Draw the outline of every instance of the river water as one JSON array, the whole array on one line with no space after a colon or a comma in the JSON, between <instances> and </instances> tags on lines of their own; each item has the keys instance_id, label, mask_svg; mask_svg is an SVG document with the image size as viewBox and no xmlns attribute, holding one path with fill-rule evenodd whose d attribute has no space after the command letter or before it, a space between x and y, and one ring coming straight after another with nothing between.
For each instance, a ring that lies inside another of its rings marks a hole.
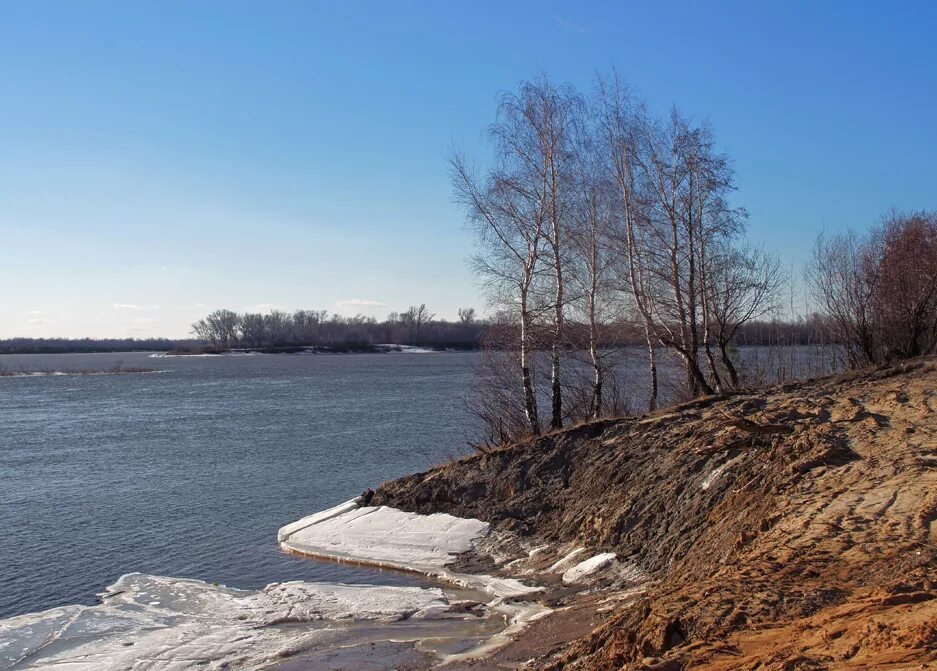
<instances>
[{"instance_id":1,"label":"river water","mask_svg":"<svg viewBox=\"0 0 937 671\"><path fill-rule=\"evenodd\" d=\"M280 553L275 534L281 525L354 496L368 487L465 452L468 422L461 400L471 380L475 355L471 353L325 355L270 355L150 358L148 354L124 354L0 356L0 369L57 371L110 369L116 365L156 368L162 372L142 374L0 377L0 618L70 603L95 603L95 595L128 571L195 578L241 588L259 588L272 581L315 580L381 584L421 584L419 578L401 573L308 561Z\"/></svg>"}]
</instances>

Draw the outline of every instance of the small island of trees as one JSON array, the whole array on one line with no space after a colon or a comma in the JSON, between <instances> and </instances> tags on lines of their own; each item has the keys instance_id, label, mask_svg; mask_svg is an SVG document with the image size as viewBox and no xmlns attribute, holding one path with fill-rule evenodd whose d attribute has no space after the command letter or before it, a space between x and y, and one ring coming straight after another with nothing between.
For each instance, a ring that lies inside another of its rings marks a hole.
<instances>
[{"instance_id":1,"label":"small island of trees","mask_svg":"<svg viewBox=\"0 0 937 671\"><path fill-rule=\"evenodd\" d=\"M458 349L473 349L477 347L486 325L478 319L474 308L459 308L457 321L450 321L437 318L424 304L411 306L403 312L393 312L383 320L359 314L351 317L335 314L329 315L326 310L297 310L291 313L275 309L265 314L248 312L240 313L227 309L217 309L192 325L192 334L206 346L198 348L202 351L224 352L237 349L254 351L283 352L311 349L322 351L373 351L377 346L390 345Z\"/></svg>"}]
</instances>

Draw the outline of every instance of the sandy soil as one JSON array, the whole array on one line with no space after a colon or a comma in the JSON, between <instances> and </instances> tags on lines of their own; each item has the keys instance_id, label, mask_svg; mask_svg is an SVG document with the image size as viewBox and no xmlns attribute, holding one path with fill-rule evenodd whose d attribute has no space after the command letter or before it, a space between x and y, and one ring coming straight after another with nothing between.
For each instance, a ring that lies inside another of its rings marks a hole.
<instances>
[{"instance_id":1,"label":"sandy soil","mask_svg":"<svg viewBox=\"0 0 937 671\"><path fill-rule=\"evenodd\" d=\"M902 366L700 401L656 415L586 425L487 454L480 454L384 485L375 494L374 503L420 512L443 511L492 523L489 545L462 559L463 564L526 577L547 587L543 598L558 611L533 625L489 659L457 668L630 669L669 671L680 669L937 669L937 362L927 359ZM617 560L582 584L564 585L552 568L575 548L585 548L578 558L614 551Z\"/></svg>"}]
</instances>

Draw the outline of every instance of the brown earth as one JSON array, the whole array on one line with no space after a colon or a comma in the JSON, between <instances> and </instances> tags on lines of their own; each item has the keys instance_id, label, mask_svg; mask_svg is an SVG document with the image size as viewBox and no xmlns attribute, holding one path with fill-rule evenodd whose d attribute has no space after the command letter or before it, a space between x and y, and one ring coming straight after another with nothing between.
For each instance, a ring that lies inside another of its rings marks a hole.
<instances>
[{"instance_id":1,"label":"brown earth","mask_svg":"<svg viewBox=\"0 0 937 671\"><path fill-rule=\"evenodd\" d=\"M425 513L442 511L492 522L495 538L513 539L513 557L525 558L528 548L549 544L539 561L541 569L573 547L615 552L622 564L646 570L643 592L623 602L614 599L634 582L613 577L594 582L591 595L564 595L561 588L549 593L556 603L587 609L599 595L613 606L589 610L590 634L569 625L565 639L555 631L566 610L558 611L547 645L533 645L538 629L549 630L549 618L523 634L511 646L532 656L531 669L680 669L937 669L937 362L932 357L897 367L776 387L754 393L708 398L651 416L594 423L471 457L381 485L371 502ZM520 668L522 654L513 660L489 660L491 668ZM504 567L511 556L492 563Z\"/></svg>"}]
</instances>

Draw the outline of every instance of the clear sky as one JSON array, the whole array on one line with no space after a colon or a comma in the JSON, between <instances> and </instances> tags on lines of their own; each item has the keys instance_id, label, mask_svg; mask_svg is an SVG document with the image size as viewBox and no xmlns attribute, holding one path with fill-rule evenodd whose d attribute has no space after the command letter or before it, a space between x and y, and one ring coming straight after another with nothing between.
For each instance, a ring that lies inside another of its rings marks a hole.
<instances>
[{"instance_id":1,"label":"clear sky","mask_svg":"<svg viewBox=\"0 0 937 671\"><path fill-rule=\"evenodd\" d=\"M442 317L482 301L466 264L473 242L452 199L446 162L451 145L482 158L485 127L492 121L498 94L541 72L587 90L596 71L614 66L652 107L663 112L673 103L694 118L711 120L722 147L734 157L740 187L737 202L751 211L749 235L800 267L818 229L865 228L891 207L937 209L937 2L442 2L382 2L0 0L0 336L185 336L190 322L211 308L315 308L379 315L424 301Z\"/></svg>"}]
</instances>

